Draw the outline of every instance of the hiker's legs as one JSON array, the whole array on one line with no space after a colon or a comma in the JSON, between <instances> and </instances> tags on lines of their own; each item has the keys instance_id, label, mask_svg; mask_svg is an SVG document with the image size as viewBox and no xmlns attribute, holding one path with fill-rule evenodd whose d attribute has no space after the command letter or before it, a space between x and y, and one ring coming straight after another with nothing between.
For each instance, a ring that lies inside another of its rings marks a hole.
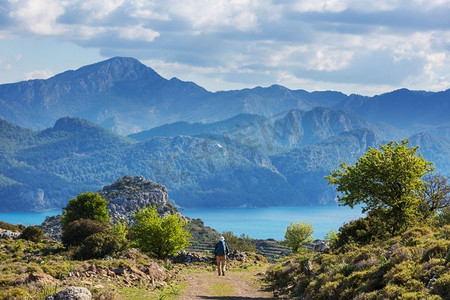
<instances>
[{"instance_id":1,"label":"hiker's legs","mask_svg":"<svg viewBox=\"0 0 450 300\"><path fill-rule=\"evenodd\" d=\"M225 266L225 255L216 256L216 259L218 271L218 275L221 275L221 271L223 275L224 274Z\"/></svg>"}]
</instances>

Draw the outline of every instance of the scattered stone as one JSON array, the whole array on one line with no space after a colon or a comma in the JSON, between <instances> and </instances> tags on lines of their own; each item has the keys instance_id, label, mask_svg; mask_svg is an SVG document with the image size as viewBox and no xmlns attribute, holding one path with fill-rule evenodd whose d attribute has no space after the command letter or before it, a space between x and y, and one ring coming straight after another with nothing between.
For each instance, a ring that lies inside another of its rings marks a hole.
<instances>
[{"instance_id":1,"label":"scattered stone","mask_svg":"<svg viewBox=\"0 0 450 300\"><path fill-rule=\"evenodd\" d=\"M437 277L438 276L434 275L433 276L428 282L426 287L427 289L431 289L433 284L437 279Z\"/></svg>"},{"instance_id":2,"label":"scattered stone","mask_svg":"<svg viewBox=\"0 0 450 300\"><path fill-rule=\"evenodd\" d=\"M12 231L5 229L0 228L0 238L3 239L18 239L20 237L21 233L16 231Z\"/></svg>"},{"instance_id":3,"label":"scattered stone","mask_svg":"<svg viewBox=\"0 0 450 300\"><path fill-rule=\"evenodd\" d=\"M213 259L209 258L197 253L183 251L176 256L172 258L172 262L175 263L180 263L187 264L185 263L204 262L208 262L212 260Z\"/></svg>"},{"instance_id":4,"label":"scattered stone","mask_svg":"<svg viewBox=\"0 0 450 300\"><path fill-rule=\"evenodd\" d=\"M30 273L25 282L27 283L31 283L37 285L44 286L53 284L57 284L59 281L50 275L49 275L45 273Z\"/></svg>"},{"instance_id":5,"label":"scattered stone","mask_svg":"<svg viewBox=\"0 0 450 300\"><path fill-rule=\"evenodd\" d=\"M59 292L52 295L47 296L44 300L91 300L92 296L91 292L87 289L83 287L69 287Z\"/></svg>"}]
</instances>

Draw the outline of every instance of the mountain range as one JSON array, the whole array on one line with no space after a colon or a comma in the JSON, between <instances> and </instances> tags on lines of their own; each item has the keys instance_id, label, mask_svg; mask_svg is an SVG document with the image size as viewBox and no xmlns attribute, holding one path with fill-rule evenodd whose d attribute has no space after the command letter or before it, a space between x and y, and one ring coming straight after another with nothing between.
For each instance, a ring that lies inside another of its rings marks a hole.
<instances>
[{"instance_id":1,"label":"mountain range","mask_svg":"<svg viewBox=\"0 0 450 300\"><path fill-rule=\"evenodd\" d=\"M426 159L434 161L437 171L446 176L450 175L450 90L435 93L418 91L400 90L372 97L353 95L348 96L339 92L309 92L301 90L291 90L277 85L232 91L210 92L191 82L184 82L175 78L168 80L134 59L117 57L72 71L64 72L46 80L36 80L0 85L0 197L3 210L41 210L65 206L68 200L87 190L96 191L126 175L143 176L166 186L170 192L170 198L178 205L185 207L244 207L301 205L334 202L335 190L326 184L324 177L341 162L353 163L370 147L376 147L390 140L410 138L412 145L421 145L420 151Z\"/></svg>"}]
</instances>

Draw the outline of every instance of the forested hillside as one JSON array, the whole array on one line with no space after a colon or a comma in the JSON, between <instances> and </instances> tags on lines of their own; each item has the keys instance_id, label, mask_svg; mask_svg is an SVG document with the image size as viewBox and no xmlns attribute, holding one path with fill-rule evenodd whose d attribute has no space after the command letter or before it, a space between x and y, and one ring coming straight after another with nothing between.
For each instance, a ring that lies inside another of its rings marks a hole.
<instances>
[{"instance_id":1,"label":"forested hillside","mask_svg":"<svg viewBox=\"0 0 450 300\"><path fill-rule=\"evenodd\" d=\"M40 210L63 207L69 199L86 190L97 190L125 175L142 176L164 184L171 192L170 198L178 205L185 207L250 207L300 205L332 202L335 194L333 188L327 185L323 177L341 161L353 162L369 147L376 147L383 140L371 130L361 127L369 123L342 112L319 108L307 112L295 110L273 119L252 115L242 115L220 123L181 126L167 125L165 134L156 134L147 140L141 141L121 136L83 119L66 117L57 121L53 127L40 131L25 129L4 121L0 125L0 145L1 157L0 194L3 210ZM426 158L435 161L437 171L445 175L450 173L449 138L435 136L430 133L422 133L411 138L413 143L422 146L421 151ZM183 135L178 131L196 127L190 134Z\"/></svg>"}]
</instances>

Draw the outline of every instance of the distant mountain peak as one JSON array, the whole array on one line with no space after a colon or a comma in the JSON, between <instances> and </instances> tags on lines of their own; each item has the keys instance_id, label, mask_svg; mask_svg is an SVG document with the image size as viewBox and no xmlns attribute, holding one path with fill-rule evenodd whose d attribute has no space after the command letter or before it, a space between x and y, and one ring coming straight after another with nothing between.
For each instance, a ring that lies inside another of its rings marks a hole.
<instances>
[{"instance_id":1,"label":"distant mountain peak","mask_svg":"<svg viewBox=\"0 0 450 300\"><path fill-rule=\"evenodd\" d=\"M59 131L74 132L78 131L82 129L92 128L96 128L101 129L101 127L87 120L75 117L67 117L69 116L58 119L52 129L55 131Z\"/></svg>"},{"instance_id":2,"label":"distant mountain peak","mask_svg":"<svg viewBox=\"0 0 450 300\"><path fill-rule=\"evenodd\" d=\"M103 61L82 67L74 71L69 71L56 75L53 79L59 79L63 78L66 79L87 78L93 80L98 80L102 78L113 81L138 80L138 79L155 80L163 79L157 72L143 64L139 60L129 57L114 57Z\"/></svg>"}]
</instances>

